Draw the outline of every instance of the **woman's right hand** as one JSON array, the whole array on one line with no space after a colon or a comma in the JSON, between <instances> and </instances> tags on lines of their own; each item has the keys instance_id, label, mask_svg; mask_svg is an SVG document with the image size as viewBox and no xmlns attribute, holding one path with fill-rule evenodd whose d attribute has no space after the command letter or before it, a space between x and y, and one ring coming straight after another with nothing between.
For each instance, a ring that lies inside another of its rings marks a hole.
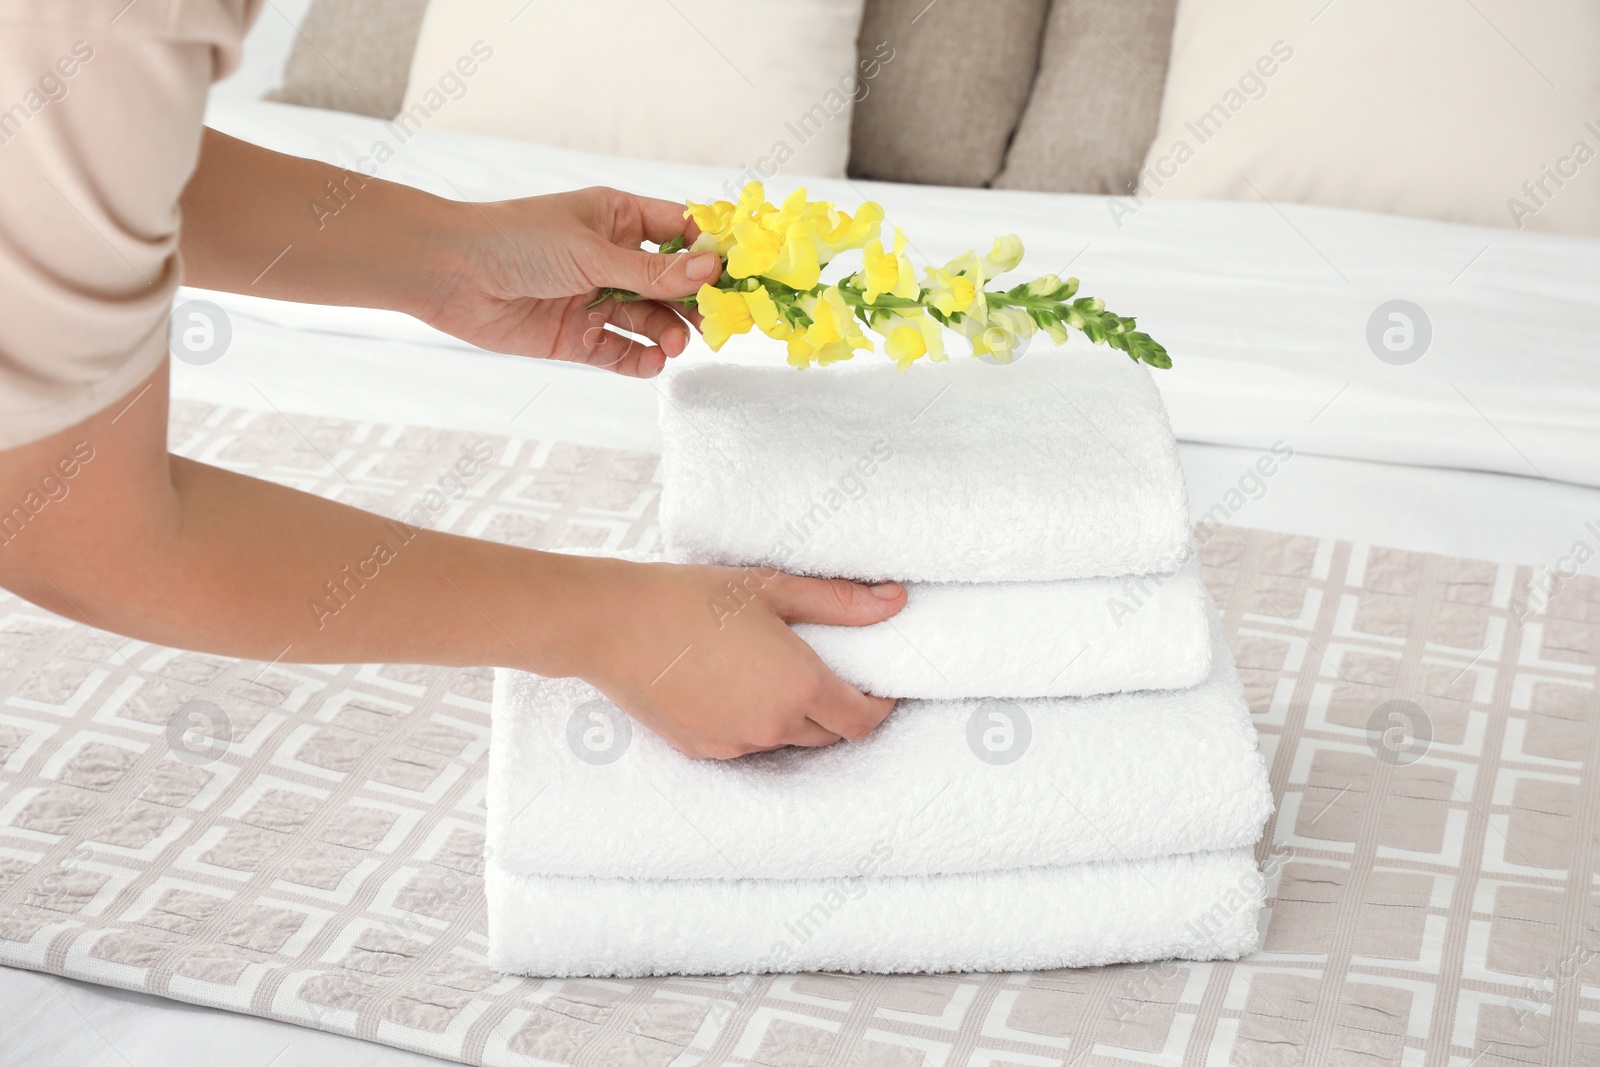
<instances>
[{"instance_id":1,"label":"woman's right hand","mask_svg":"<svg viewBox=\"0 0 1600 1067\"><path fill-rule=\"evenodd\" d=\"M894 707L894 700L863 694L838 678L789 626L793 621L856 626L876 623L897 613L906 603L905 589L894 583L870 586L844 580L799 577L767 569L639 563L613 559L569 557L579 569L577 619L557 673L583 677L633 717L692 758L722 759L789 746L825 746L842 739L861 739L878 726Z\"/></svg>"}]
</instances>

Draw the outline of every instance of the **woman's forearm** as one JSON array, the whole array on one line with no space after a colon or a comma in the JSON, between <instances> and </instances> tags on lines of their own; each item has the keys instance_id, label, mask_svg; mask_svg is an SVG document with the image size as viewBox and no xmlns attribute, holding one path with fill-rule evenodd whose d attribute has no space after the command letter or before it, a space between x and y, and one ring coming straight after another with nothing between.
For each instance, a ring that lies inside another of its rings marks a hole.
<instances>
[{"instance_id":1,"label":"woman's forearm","mask_svg":"<svg viewBox=\"0 0 1600 1067\"><path fill-rule=\"evenodd\" d=\"M394 309L414 313L426 304L441 275L453 269L446 259L463 245L458 236L463 226L473 226L470 207L414 189L307 159L281 154L205 129L199 164L183 194L181 247L188 285L301 302Z\"/></svg>"},{"instance_id":2,"label":"woman's forearm","mask_svg":"<svg viewBox=\"0 0 1600 1067\"><path fill-rule=\"evenodd\" d=\"M903 590L712 567L681 567L543 553L416 528L292 489L167 454L168 374L164 367L117 403L61 433L0 453L0 585L78 622L150 642L259 660L291 662L413 662L446 665L500 665L586 679L690 755L725 756L786 744L820 744L863 735L887 714L892 702L865 697L833 676L785 622L867 624L893 614L904 602ZM731 618L713 608L737 588L745 606Z\"/></svg>"},{"instance_id":3,"label":"woman's forearm","mask_svg":"<svg viewBox=\"0 0 1600 1067\"><path fill-rule=\"evenodd\" d=\"M0 552L0 573L14 589L71 619L154 643L266 661L309 662L405 661L446 665L491 664L570 674L569 637L583 629L574 614L584 604L569 591L586 583L578 573L589 561L439 533L241 474L158 453L151 462L129 446L143 402L117 423L85 429L71 480L57 480L67 491L9 534ZM55 450L69 456L69 442L61 441ZM151 416L163 405L147 397ZM49 468L51 453L32 466Z\"/></svg>"},{"instance_id":4,"label":"woman's forearm","mask_svg":"<svg viewBox=\"0 0 1600 1067\"><path fill-rule=\"evenodd\" d=\"M561 636L577 627L572 595L583 560L440 533L250 477L175 457L171 461L175 526L172 536L115 569L123 587L86 588L87 609L118 630L156 642L256 659L313 662L401 661L447 665L489 664L568 674Z\"/></svg>"}]
</instances>

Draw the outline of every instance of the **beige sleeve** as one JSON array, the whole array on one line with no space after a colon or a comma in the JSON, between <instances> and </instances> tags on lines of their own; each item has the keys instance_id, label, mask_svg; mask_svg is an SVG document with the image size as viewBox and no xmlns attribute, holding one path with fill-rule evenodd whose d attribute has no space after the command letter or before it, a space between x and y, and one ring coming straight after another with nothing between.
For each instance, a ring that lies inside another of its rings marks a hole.
<instances>
[{"instance_id":1,"label":"beige sleeve","mask_svg":"<svg viewBox=\"0 0 1600 1067\"><path fill-rule=\"evenodd\" d=\"M179 197L197 162L206 93L218 61L213 44L87 20L77 26L59 16L31 19L0 4L0 294L0 450L47 436L105 407L154 370L166 356L170 303L179 279Z\"/></svg>"}]
</instances>

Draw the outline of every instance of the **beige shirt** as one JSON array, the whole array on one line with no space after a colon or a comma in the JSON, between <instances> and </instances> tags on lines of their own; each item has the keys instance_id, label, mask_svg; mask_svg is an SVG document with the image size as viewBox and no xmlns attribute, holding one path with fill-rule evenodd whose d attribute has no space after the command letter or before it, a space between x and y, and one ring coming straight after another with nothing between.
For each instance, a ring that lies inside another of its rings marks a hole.
<instances>
[{"instance_id":1,"label":"beige shirt","mask_svg":"<svg viewBox=\"0 0 1600 1067\"><path fill-rule=\"evenodd\" d=\"M168 317L181 270L177 247L180 219L179 198L196 165L207 90L237 63L242 37L262 0L0 0L0 450L45 437L104 408L159 366L168 351Z\"/></svg>"}]
</instances>

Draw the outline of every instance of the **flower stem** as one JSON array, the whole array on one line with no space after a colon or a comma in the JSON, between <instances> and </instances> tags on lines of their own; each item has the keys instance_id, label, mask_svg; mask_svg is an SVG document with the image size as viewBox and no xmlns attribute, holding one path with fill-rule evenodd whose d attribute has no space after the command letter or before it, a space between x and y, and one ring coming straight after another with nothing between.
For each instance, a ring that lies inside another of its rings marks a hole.
<instances>
[{"instance_id":1,"label":"flower stem","mask_svg":"<svg viewBox=\"0 0 1600 1067\"><path fill-rule=\"evenodd\" d=\"M1079 280L1071 277L1051 292L1035 293L1027 283L1003 292L982 291L988 309L1014 308L1025 312L1037 327L1061 337L1063 328L1078 330L1095 344L1104 344L1150 366L1163 369L1171 368L1171 360L1165 348L1144 332L1136 330L1136 319L1109 312L1099 298L1075 297ZM732 279L725 270L715 287L727 291L749 291L764 286L792 328L810 326L812 319L801 306L802 298L819 298L827 288L836 288L843 300L869 326L871 312L924 309L947 325L962 322L965 312L943 315L925 302L930 290L920 289L916 299L881 293L869 304L864 290L851 284L849 278L831 287L820 283L808 290L797 290L768 279ZM646 299L634 291L604 287L585 309L592 309L608 300L630 303ZM679 298L663 298L656 301L686 308L696 306L698 298L692 295Z\"/></svg>"}]
</instances>

